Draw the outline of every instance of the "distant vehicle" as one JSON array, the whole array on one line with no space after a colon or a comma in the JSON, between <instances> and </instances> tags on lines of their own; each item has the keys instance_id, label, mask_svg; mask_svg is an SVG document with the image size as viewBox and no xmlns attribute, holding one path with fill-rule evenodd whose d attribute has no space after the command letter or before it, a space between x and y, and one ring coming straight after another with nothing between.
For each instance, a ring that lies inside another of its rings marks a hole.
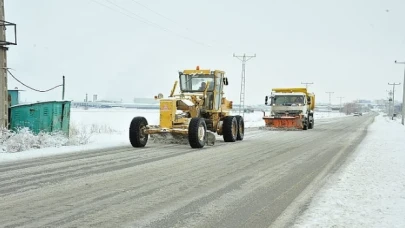
<instances>
[{"instance_id":1,"label":"distant vehicle","mask_svg":"<svg viewBox=\"0 0 405 228\"><path fill-rule=\"evenodd\" d=\"M353 116L362 116L362 113L360 112L355 112L354 111Z\"/></svg>"},{"instance_id":2,"label":"distant vehicle","mask_svg":"<svg viewBox=\"0 0 405 228\"><path fill-rule=\"evenodd\" d=\"M315 93L308 92L306 88L273 88L272 91L271 96L265 96L265 105L271 106L270 115L266 116L264 112L263 118L265 122L265 126L269 128L288 129L303 129L301 130L313 129L314 125ZM270 98L270 103L267 102Z\"/></svg>"}]
</instances>

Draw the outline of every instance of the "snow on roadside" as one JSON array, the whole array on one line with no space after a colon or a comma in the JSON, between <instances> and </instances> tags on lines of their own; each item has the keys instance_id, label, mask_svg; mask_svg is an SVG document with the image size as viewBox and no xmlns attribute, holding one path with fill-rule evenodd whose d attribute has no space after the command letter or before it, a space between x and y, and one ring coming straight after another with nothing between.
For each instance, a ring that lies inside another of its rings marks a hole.
<instances>
[{"instance_id":1,"label":"snow on roadside","mask_svg":"<svg viewBox=\"0 0 405 228\"><path fill-rule=\"evenodd\" d=\"M405 149L405 127L398 123L398 121L393 121L386 117L379 115L368 129L368 134L356 151L348 160L345 166L332 176L325 185L315 196L306 211L297 219L294 227L376 227L380 228L385 227L405 227Z\"/></svg>"},{"instance_id":2,"label":"snow on roadside","mask_svg":"<svg viewBox=\"0 0 405 228\"><path fill-rule=\"evenodd\" d=\"M54 155L58 155L68 153L74 153L91 150L98 150L118 147L123 146L128 146L129 141L127 137L123 137L122 135L118 134L114 135L108 134L99 134L93 142L85 145L60 146L56 146L38 149L31 149L23 151L12 153L0 152L0 162L9 162L19 160L35 158L44 157Z\"/></svg>"}]
</instances>

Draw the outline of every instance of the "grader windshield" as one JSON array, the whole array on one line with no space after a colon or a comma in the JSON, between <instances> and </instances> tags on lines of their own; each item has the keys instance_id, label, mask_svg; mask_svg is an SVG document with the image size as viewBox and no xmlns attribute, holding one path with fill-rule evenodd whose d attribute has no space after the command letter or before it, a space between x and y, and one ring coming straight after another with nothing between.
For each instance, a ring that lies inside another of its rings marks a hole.
<instances>
[{"instance_id":1,"label":"grader windshield","mask_svg":"<svg viewBox=\"0 0 405 228\"><path fill-rule=\"evenodd\" d=\"M208 92L212 92L214 90L215 82L215 76L212 74L180 74L180 87L183 92L203 92L205 88L209 81L209 83Z\"/></svg>"}]
</instances>

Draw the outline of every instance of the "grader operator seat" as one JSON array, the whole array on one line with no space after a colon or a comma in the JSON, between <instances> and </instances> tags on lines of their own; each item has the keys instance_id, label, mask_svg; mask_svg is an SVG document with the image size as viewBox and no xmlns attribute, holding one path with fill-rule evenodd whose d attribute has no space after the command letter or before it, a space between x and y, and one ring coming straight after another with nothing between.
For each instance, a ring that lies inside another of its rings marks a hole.
<instances>
[{"instance_id":1,"label":"grader operator seat","mask_svg":"<svg viewBox=\"0 0 405 228\"><path fill-rule=\"evenodd\" d=\"M205 90L206 86L206 82L201 82L201 84L198 90L198 91L202 91L201 92Z\"/></svg>"},{"instance_id":2,"label":"grader operator seat","mask_svg":"<svg viewBox=\"0 0 405 228\"><path fill-rule=\"evenodd\" d=\"M204 108L208 110L212 110L213 109L213 105L214 93L213 94L214 84L215 84L212 80L212 83L211 81L207 90L206 98L203 105L204 105ZM204 80L202 83L201 81L200 87L198 89L199 92L204 92L206 88L207 84Z\"/></svg>"}]
</instances>

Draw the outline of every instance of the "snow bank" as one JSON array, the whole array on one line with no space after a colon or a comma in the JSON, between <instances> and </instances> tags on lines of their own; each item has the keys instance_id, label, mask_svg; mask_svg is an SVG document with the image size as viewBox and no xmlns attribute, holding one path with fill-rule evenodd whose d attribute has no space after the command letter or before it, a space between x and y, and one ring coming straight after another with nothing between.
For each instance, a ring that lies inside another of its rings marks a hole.
<instances>
[{"instance_id":1,"label":"snow bank","mask_svg":"<svg viewBox=\"0 0 405 228\"><path fill-rule=\"evenodd\" d=\"M374 123L369 127L367 136L352 157L347 161L347 165L331 177L325 185L317 194L313 199L308 208L296 221L295 227L388 227L392 228L397 227L405 227L405 127L399 124L397 120L393 121L379 114L376 118Z\"/></svg>"},{"instance_id":2,"label":"snow bank","mask_svg":"<svg viewBox=\"0 0 405 228\"><path fill-rule=\"evenodd\" d=\"M32 149L36 149L50 147L59 147L65 145L69 143L69 139L62 134L58 132L52 133L41 133L36 135L31 132L28 128L21 128L16 132L12 132L6 129L1 130L0 135L0 152L18 152Z\"/></svg>"}]
</instances>

